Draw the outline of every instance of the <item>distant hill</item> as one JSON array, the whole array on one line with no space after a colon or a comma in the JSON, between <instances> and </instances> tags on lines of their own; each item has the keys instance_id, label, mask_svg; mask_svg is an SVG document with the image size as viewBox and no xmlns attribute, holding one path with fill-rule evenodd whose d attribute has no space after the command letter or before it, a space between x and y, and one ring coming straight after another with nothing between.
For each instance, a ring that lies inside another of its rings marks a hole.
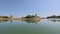
<instances>
[{"instance_id":1,"label":"distant hill","mask_svg":"<svg viewBox=\"0 0 60 34\"><path fill-rule=\"evenodd\" d=\"M40 17L36 15L28 15L25 17L20 18L23 20L40 20Z\"/></svg>"},{"instance_id":2,"label":"distant hill","mask_svg":"<svg viewBox=\"0 0 60 34\"><path fill-rule=\"evenodd\" d=\"M46 17L48 18L60 18L60 16L56 16L55 15L51 16Z\"/></svg>"},{"instance_id":3,"label":"distant hill","mask_svg":"<svg viewBox=\"0 0 60 34\"><path fill-rule=\"evenodd\" d=\"M0 18L9 18L11 17L5 16L0 16Z\"/></svg>"}]
</instances>

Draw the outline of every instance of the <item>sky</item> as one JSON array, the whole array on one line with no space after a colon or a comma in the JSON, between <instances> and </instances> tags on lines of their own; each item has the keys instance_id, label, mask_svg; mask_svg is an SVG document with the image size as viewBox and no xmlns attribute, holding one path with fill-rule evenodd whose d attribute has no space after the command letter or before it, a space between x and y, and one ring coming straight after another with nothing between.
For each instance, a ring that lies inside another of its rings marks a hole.
<instances>
[{"instance_id":1,"label":"sky","mask_svg":"<svg viewBox=\"0 0 60 34\"><path fill-rule=\"evenodd\" d=\"M60 15L60 0L0 0L0 15L4 15L8 16L12 15L16 17L22 17L28 15L35 15L36 14L41 17L45 17L53 15Z\"/></svg>"}]
</instances>

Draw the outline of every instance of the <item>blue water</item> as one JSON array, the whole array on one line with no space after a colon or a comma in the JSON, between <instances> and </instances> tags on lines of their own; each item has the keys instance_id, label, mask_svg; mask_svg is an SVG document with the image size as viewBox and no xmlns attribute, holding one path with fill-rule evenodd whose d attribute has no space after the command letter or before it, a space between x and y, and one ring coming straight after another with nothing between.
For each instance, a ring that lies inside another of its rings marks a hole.
<instances>
[{"instance_id":1,"label":"blue water","mask_svg":"<svg viewBox=\"0 0 60 34\"><path fill-rule=\"evenodd\" d=\"M7 21L0 21L0 34L60 34L60 21L52 21L48 19L42 19L38 22L30 21L21 21L17 20Z\"/></svg>"}]
</instances>

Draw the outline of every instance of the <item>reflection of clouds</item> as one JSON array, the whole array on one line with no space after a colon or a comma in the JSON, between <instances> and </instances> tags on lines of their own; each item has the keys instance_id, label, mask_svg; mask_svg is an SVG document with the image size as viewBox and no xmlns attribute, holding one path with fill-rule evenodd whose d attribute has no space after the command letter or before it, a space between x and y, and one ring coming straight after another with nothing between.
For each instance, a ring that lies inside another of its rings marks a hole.
<instances>
[{"instance_id":1,"label":"reflection of clouds","mask_svg":"<svg viewBox=\"0 0 60 34\"><path fill-rule=\"evenodd\" d=\"M33 23L38 24L36 23L40 21L41 20L34 21L36 20L22 20L25 22L29 23Z\"/></svg>"}]
</instances>

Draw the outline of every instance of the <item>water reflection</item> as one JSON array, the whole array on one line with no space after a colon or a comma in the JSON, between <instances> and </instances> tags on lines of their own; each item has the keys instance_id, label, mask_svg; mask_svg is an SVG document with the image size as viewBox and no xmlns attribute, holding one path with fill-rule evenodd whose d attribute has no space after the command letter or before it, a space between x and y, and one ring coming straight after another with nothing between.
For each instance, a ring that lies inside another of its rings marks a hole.
<instances>
[{"instance_id":1,"label":"water reflection","mask_svg":"<svg viewBox=\"0 0 60 34\"><path fill-rule=\"evenodd\" d=\"M58 19L52 19L54 20L50 20L48 21L56 22L60 22L60 20Z\"/></svg>"},{"instance_id":2,"label":"water reflection","mask_svg":"<svg viewBox=\"0 0 60 34\"><path fill-rule=\"evenodd\" d=\"M33 23L37 24L37 23L41 21L39 20L22 20L25 22L30 23L28 24Z\"/></svg>"},{"instance_id":3,"label":"water reflection","mask_svg":"<svg viewBox=\"0 0 60 34\"><path fill-rule=\"evenodd\" d=\"M12 20L0 20L0 22L8 22L8 21L12 23Z\"/></svg>"},{"instance_id":4,"label":"water reflection","mask_svg":"<svg viewBox=\"0 0 60 34\"><path fill-rule=\"evenodd\" d=\"M12 20L9 21L12 23Z\"/></svg>"},{"instance_id":5,"label":"water reflection","mask_svg":"<svg viewBox=\"0 0 60 34\"><path fill-rule=\"evenodd\" d=\"M0 20L0 22L6 22L10 20L8 20Z\"/></svg>"},{"instance_id":6,"label":"water reflection","mask_svg":"<svg viewBox=\"0 0 60 34\"><path fill-rule=\"evenodd\" d=\"M41 21L39 20L21 20L23 21L30 24L30 23L34 23L36 24ZM8 22L9 21L11 23L14 21L12 20L0 20L0 22Z\"/></svg>"}]
</instances>

